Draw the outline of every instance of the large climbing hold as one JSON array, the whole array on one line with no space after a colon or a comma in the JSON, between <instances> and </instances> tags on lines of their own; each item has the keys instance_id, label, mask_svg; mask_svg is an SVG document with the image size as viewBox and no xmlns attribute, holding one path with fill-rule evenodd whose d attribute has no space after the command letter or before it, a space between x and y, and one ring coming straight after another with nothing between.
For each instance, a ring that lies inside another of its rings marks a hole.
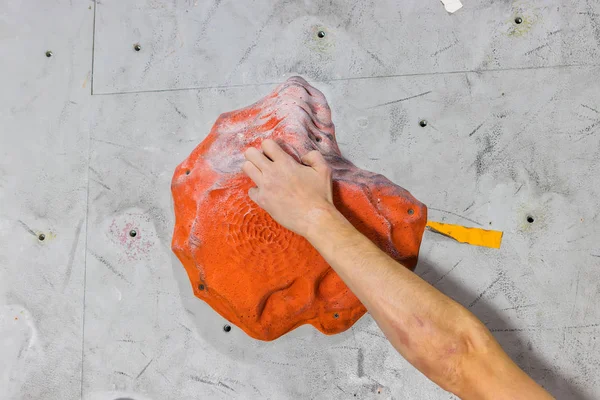
<instances>
[{"instance_id":1,"label":"large climbing hold","mask_svg":"<svg viewBox=\"0 0 600 400\"><path fill-rule=\"evenodd\" d=\"M412 270L416 265L422 236L426 223L426 207L405 190L380 175L359 169L341 155L337 144L329 106L323 94L299 77L292 77L260 101L246 108L223 114L217 120L210 133L176 169L172 182L172 191L176 220L171 247L187 271L194 293L225 318L256 339L273 340L303 324L311 324L323 333L336 334L349 328L366 312L365 308L316 250L302 237L282 227L248 197L247 191L255 185L241 171L244 151L250 147L260 148L261 142L268 137L275 140L296 160L311 150L319 150L332 169L335 205L355 227L396 260Z\"/></svg>"}]
</instances>

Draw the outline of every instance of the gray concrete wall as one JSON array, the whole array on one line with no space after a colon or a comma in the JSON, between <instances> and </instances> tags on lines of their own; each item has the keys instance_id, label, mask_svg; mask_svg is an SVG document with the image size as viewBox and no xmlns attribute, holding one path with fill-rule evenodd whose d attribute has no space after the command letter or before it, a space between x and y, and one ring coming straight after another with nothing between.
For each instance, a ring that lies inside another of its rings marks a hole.
<instances>
[{"instance_id":1,"label":"gray concrete wall","mask_svg":"<svg viewBox=\"0 0 600 400\"><path fill-rule=\"evenodd\" d=\"M0 364L0 399L192 399L203 398L426 399L451 398L398 356L368 314L344 334L327 337L305 326L271 343L256 342L234 327L228 334L221 329L226 322L192 294L183 270L169 250L173 221L169 184L174 168L205 136L219 114L254 102L287 77L299 73L324 92L330 103L341 151L358 166L382 173L430 206L430 219L505 231L501 250L464 246L427 231L416 273L475 312L523 369L560 399L600 398L600 231L598 224L600 157L600 3L586 0L467 1L464 8L450 16L438 0L372 1L251 1L57 0L52 2L5 0L0 5Z\"/></svg>"}]
</instances>

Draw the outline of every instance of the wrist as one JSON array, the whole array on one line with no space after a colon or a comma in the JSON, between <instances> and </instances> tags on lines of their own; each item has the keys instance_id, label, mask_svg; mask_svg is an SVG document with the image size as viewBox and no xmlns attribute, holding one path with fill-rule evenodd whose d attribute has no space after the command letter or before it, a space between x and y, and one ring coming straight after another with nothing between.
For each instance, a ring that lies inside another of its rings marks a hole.
<instances>
[{"instance_id":1,"label":"wrist","mask_svg":"<svg viewBox=\"0 0 600 400\"><path fill-rule=\"evenodd\" d=\"M344 216L337 210L333 204L328 203L322 206L316 207L310 211L307 221L308 221L304 236L307 240L313 244L323 238L328 236L328 232L335 231L340 224L348 223Z\"/></svg>"}]
</instances>

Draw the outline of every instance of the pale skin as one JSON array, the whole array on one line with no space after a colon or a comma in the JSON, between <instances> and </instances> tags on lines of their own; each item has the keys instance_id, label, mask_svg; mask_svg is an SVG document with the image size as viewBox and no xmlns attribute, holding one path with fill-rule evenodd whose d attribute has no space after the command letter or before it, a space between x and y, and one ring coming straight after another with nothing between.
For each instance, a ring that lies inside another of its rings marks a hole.
<instances>
[{"instance_id":1,"label":"pale skin","mask_svg":"<svg viewBox=\"0 0 600 400\"><path fill-rule=\"evenodd\" d=\"M553 399L550 395L518 367L507 355L484 325L468 310L436 289L409 270L400 265L354 228L334 206L332 194L332 173L320 152L312 151L301 157L302 164L297 162L272 140L262 141L262 151L253 147L246 151L242 169L257 185L248 192L251 199L272 216L282 226L306 238L319 252L366 307L392 345L406 360L439 386L463 399Z\"/></svg>"}]
</instances>

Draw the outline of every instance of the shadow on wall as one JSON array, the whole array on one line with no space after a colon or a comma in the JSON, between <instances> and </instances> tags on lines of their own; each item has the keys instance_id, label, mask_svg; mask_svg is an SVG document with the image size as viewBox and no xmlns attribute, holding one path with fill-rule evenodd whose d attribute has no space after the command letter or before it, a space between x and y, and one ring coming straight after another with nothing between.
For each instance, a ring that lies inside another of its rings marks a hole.
<instances>
[{"instance_id":1,"label":"shadow on wall","mask_svg":"<svg viewBox=\"0 0 600 400\"><path fill-rule=\"evenodd\" d=\"M309 325L302 326L271 342L265 342L254 340L236 327L227 332L222 328L229 323L214 311L204 302L194 296L186 272L175 255L171 253L173 273L179 287L182 303L199 336L214 349L230 358L243 363L252 363L275 353L286 354L296 347L300 352L325 350L334 345L342 343L352 334L350 329L340 334L331 336L324 335ZM494 321L495 325L508 331L493 334L508 355L537 382L557 398L580 400L594 400L582 392L555 367L534 353L527 345L527 333L518 330L484 299L480 299L475 307L469 309L484 323ZM444 279L444 293L466 307L478 294L447 276ZM436 265L422 256L415 272L420 273L429 270L439 273L428 274L424 279L431 284L435 283L443 274Z\"/></svg>"},{"instance_id":2,"label":"shadow on wall","mask_svg":"<svg viewBox=\"0 0 600 400\"><path fill-rule=\"evenodd\" d=\"M196 334L213 349L233 360L253 365L257 360L270 359L277 353L286 355L295 354L294 357L313 352L325 351L333 346L343 343L353 335L351 329L336 335L324 335L311 325L303 325L272 341L267 342L254 339L249 336L239 328L232 325L211 308L208 304L196 297L193 293L186 271L176 256L171 251L171 263L174 277L177 282L183 307L193 325Z\"/></svg>"},{"instance_id":3,"label":"shadow on wall","mask_svg":"<svg viewBox=\"0 0 600 400\"><path fill-rule=\"evenodd\" d=\"M497 333L493 333L496 339L511 358L539 384L551 393L553 397L578 400L594 400L582 392L577 387L558 371L556 367L550 364L537 355L526 345L527 341L526 332L519 331L496 310L483 299L477 301L477 306L470 309L484 324L493 321L508 331ZM444 279L444 293L465 307L478 295L473 290L447 276ZM435 272L439 267L422 256L415 272L419 273L423 271L431 270ZM433 285L444 273L440 272L436 274L428 274L424 279ZM527 366L518 360L522 354L527 354Z\"/></svg>"}]
</instances>

